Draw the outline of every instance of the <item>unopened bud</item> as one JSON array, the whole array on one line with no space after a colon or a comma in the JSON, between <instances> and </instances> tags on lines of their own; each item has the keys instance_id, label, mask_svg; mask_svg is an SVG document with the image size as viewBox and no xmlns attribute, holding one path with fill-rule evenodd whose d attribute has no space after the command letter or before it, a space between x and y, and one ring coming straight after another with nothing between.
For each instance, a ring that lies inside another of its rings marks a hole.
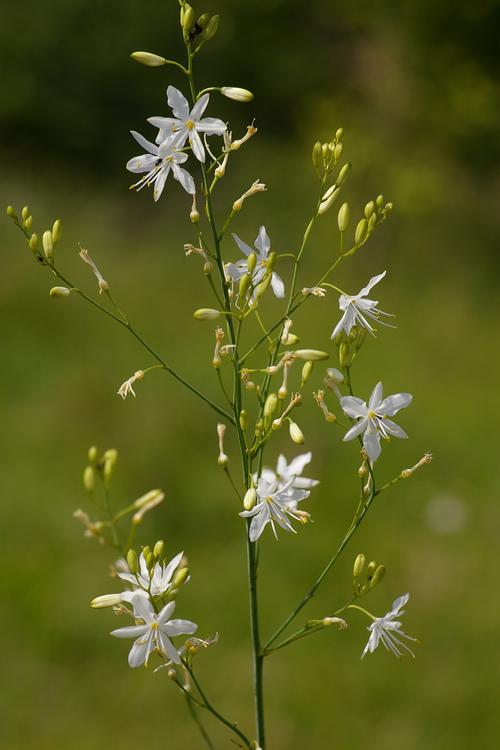
<instances>
[{"instance_id":1,"label":"unopened bud","mask_svg":"<svg viewBox=\"0 0 500 750\"><path fill-rule=\"evenodd\" d=\"M275 265L277 257L277 255L275 251L271 251L273 252L270 252L267 259L266 266L267 270L272 271Z\"/></svg>"},{"instance_id":2,"label":"unopened bud","mask_svg":"<svg viewBox=\"0 0 500 750\"><path fill-rule=\"evenodd\" d=\"M53 258L53 251L52 234L50 230L46 230L43 234L42 239L42 243L45 256L49 261Z\"/></svg>"},{"instance_id":3,"label":"unopened bud","mask_svg":"<svg viewBox=\"0 0 500 750\"><path fill-rule=\"evenodd\" d=\"M204 308L200 308L193 313L193 317L197 320L203 321L206 320L214 320L220 317L221 313L217 309Z\"/></svg>"},{"instance_id":4,"label":"unopened bud","mask_svg":"<svg viewBox=\"0 0 500 750\"><path fill-rule=\"evenodd\" d=\"M349 333L349 341L352 342L356 341L358 334L359 328L355 325L353 325Z\"/></svg>"},{"instance_id":5,"label":"unopened bud","mask_svg":"<svg viewBox=\"0 0 500 750\"><path fill-rule=\"evenodd\" d=\"M247 267L250 274L252 274L256 266L257 261L257 257L256 253L253 251L248 255L247 260Z\"/></svg>"},{"instance_id":6,"label":"unopened bud","mask_svg":"<svg viewBox=\"0 0 500 750\"><path fill-rule=\"evenodd\" d=\"M189 576L189 567L182 567L177 570L174 576L173 581L173 585L176 589L186 582L186 581Z\"/></svg>"},{"instance_id":7,"label":"unopened bud","mask_svg":"<svg viewBox=\"0 0 500 750\"><path fill-rule=\"evenodd\" d=\"M371 579L370 585L371 589L380 583L384 577L385 573L385 566L381 564L376 569Z\"/></svg>"},{"instance_id":8,"label":"unopened bud","mask_svg":"<svg viewBox=\"0 0 500 750\"><path fill-rule=\"evenodd\" d=\"M355 233L355 245L359 245L363 242L366 237L368 228L368 221L364 218L358 222Z\"/></svg>"},{"instance_id":9,"label":"unopened bud","mask_svg":"<svg viewBox=\"0 0 500 750\"><path fill-rule=\"evenodd\" d=\"M59 298L67 297L70 295L71 291L68 287L57 286L51 288L49 292L49 296Z\"/></svg>"},{"instance_id":10,"label":"unopened bud","mask_svg":"<svg viewBox=\"0 0 500 750\"><path fill-rule=\"evenodd\" d=\"M338 225L340 232L344 232L347 230L349 222L349 206L347 202L344 202L341 207L338 214Z\"/></svg>"},{"instance_id":11,"label":"unopened bud","mask_svg":"<svg viewBox=\"0 0 500 750\"><path fill-rule=\"evenodd\" d=\"M247 511L251 510L255 505L257 497L255 488L250 487L245 494L243 502L244 507Z\"/></svg>"},{"instance_id":12,"label":"unopened bud","mask_svg":"<svg viewBox=\"0 0 500 750\"><path fill-rule=\"evenodd\" d=\"M357 556L354 562L353 571L353 578L356 578L360 576L364 569L366 559L364 554L360 553Z\"/></svg>"},{"instance_id":13,"label":"unopened bud","mask_svg":"<svg viewBox=\"0 0 500 750\"><path fill-rule=\"evenodd\" d=\"M197 21L197 25L202 29L204 29L210 19L210 17L208 13L204 13L199 17Z\"/></svg>"},{"instance_id":14,"label":"unopened bud","mask_svg":"<svg viewBox=\"0 0 500 750\"><path fill-rule=\"evenodd\" d=\"M366 338L367 333L367 329L364 327L360 327L358 331L357 337L356 340L356 349L360 349Z\"/></svg>"},{"instance_id":15,"label":"unopened bud","mask_svg":"<svg viewBox=\"0 0 500 750\"><path fill-rule=\"evenodd\" d=\"M91 601L90 606L93 608L102 608L119 605L121 602L121 594L109 594L105 595L102 595L95 598Z\"/></svg>"},{"instance_id":16,"label":"unopened bud","mask_svg":"<svg viewBox=\"0 0 500 750\"><path fill-rule=\"evenodd\" d=\"M373 576L377 568L377 564L376 561L371 560L368 564L366 571L366 572L367 577L370 581Z\"/></svg>"},{"instance_id":17,"label":"unopened bud","mask_svg":"<svg viewBox=\"0 0 500 750\"><path fill-rule=\"evenodd\" d=\"M262 296L267 290L270 284L272 277L272 273L268 273L259 284L255 288L255 297L258 298Z\"/></svg>"},{"instance_id":18,"label":"unopened bud","mask_svg":"<svg viewBox=\"0 0 500 750\"><path fill-rule=\"evenodd\" d=\"M33 252L37 252L39 242L38 241L38 235L35 233L33 233L30 238L29 243L28 243L30 248Z\"/></svg>"},{"instance_id":19,"label":"unopened bud","mask_svg":"<svg viewBox=\"0 0 500 750\"><path fill-rule=\"evenodd\" d=\"M24 222L27 220L30 215L30 211L28 206L27 205L23 207L21 215Z\"/></svg>"},{"instance_id":20,"label":"unopened bud","mask_svg":"<svg viewBox=\"0 0 500 750\"><path fill-rule=\"evenodd\" d=\"M223 96L236 101L244 102L248 102L253 100L254 96L252 92L246 89L237 87L222 87L220 90Z\"/></svg>"},{"instance_id":21,"label":"unopened bud","mask_svg":"<svg viewBox=\"0 0 500 750\"><path fill-rule=\"evenodd\" d=\"M94 445L89 448L88 453L88 459L90 463L95 464L97 460L98 452L98 448Z\"/></svg>"},{"instance_id":22,"label":"unopened bud","mask_svg":"<svg viewBox=\"0 0 500 750\"><path fill-rule=\"evenodd\" d=\"M7 205L6 212L8 217L14 220L18 220L17 214L13 206L9 205L8 207Z\"/></svg>"},{"instance_id":23,"label":"unopened bud","mask_svg":"<svg viewBox=\"0 0 500 750\"><path fill-rule=\"evenodd\" d=\"M146 493L140 497L135 500L133 504L134 508L139 510L153 505L154 504L159 504L164 498L164 493L159 489L155 489Z\"/></svg>"},{"instance_id":24,"label":"unopened bud","mask_svg":"<svg viewBox=\"0 0 500 750\"><path fill-rule=\"evenodd\" d=\"M27 231L30 231L32 227L33 222L33 218L30 214L24 222L24 225Z\"/></svg>"},{"instance_id":25,"label":"unopened bud","mask_svg":"<svg viewBox=\"0 0 500 750\"><path fill-rule=\"evenodd\" d=\"M343 150L343 146L341 143L337 143L334 148L333 155L334 153L334 161L337 162L340 158L342 154Z\"/></svg>"},{"instance_id":26,"label":"unopened bud","mask_svg":"<svg viewBox=\"0 0 500 750\"><path fill-rule=\"evenodd\" d=\"M265 418L269 418L274 415L278 407L278 397L276 393L271 393L267 398L264 407L263 413Z\"/></svg>"},{"instance_id":27,"label":"unopened bud","mask_svg":"<svg viewBox=\"0 0 500 750\"><path fill-rule=\"evenodd\" d=\"M300 349L293 352L295 358L303 360L317 361L324 360L329 358L329 354L323 351L311 349Z\"/></svg>"},{"instance_id":28,"label":"unopened bud","mask_svg":"<svg viewBox=\"0 0 500 750\"><path fill-rule=\"evenodd\" d=\"M384 196L381 194L379 194L376 199L376 203L377 207L382 208L384 204Z\"/></svg>"},{"instance_id":29,"label":"unopened bud","mask_svg":"<svg viewBox=\"0 0 500 750\"><path fill-rule=\"evenodd\" d=\"M339 362L341 367L347 367L351 364L353 355L350 350L349 341L343 340L340 345L339 350Z\"/></svg>"},{"instance_id":30,"label":"unopened bud","mask_svg":"<svg viewBox=\"0 0 500 750\"><path fill-rule=\"evenodd\" d=\"M344 184L348 177L350 173L352 167L351 163L346 163L341 169L335 182L335 184L339 187Z\"/></svg>"},{"instance_id":31,"label":"unopened bud","mask_svg":"<svg viewBox=\"0 0 500 750\"><path fill-rule=\"evenodd\" d=\"M195 17L194 9L188 3L184 3L183 8L183 12L181 22L182 27L185 34L190 31L190 30L193 25Z\"/></svg>"},{"instance_id":32,"label":"unopened bud","mask_svg":"<svg viewBox=\"0 0 500 750\"><path fill-rule=\"evenodd\" d=\"M154 67L162 66L166 64L166 60L164 57L151 53L143 51L137 51L131 54L132 59L139 63L147 66Z\"/></svg>"},{"instance_id":33,"label":"unopened bud","mask_svg":"<svg viewBox=\"0 0 500 750\"><path fill-rule=\"evenodd\" d=\"M241 299L245 298L247 292L250 285L252 279L251 275L248 273L243 275L240 279L239 286L239 295Z\"/></svg>"},{"instance_id":34,"label":"unopened bud","mask_svg":"<svg viewBox=\"0 0 500 750\"><path fill-rule=\"evenodd\" d=\"M312 372L314 365L313 361L309 360L305 362L305 363L302 369L301 376L301 388L303 387L309 378Z\"/></svg>"},{"instance_id":35,"label":"unopened bud","mask_svg":"<svg viewBox=\"0 0 500 750\"><path fill-rule=\"evenodd\" d=\"M62 235L62 223L60 219L56 219L53 224L51 235L53 245L57 244L60 240Z\"/></svg>"},{"instance_id":36,"label":"unopened bud","mask_svg":"<svg viewBox=\"0 0 500 750\"><path fill-rule=\"evenodd\" d=\"M202 33L203 38L207 41L214 37L217 32L220 18L219 15L213 15L210 19Z\"/></svg>"},{"instance_id":37,"label":"unopened bud","mask_svg":"<svg viewBox=\"0 0 500 750\"><path fill-rule=\"evenodd\" d=\"M363 479L368 475L369 471L366 461L364 461L361 465L358 470L358 476L362 479Z\"/></svg>"},{"instance_id":38,"label":"unopened bud","mask_svg":"<svg viewBox=\"0 0 500 750\"><path fill-rule=\"evenodd\" d=\"M248 427L248 413L246 409L242 409L240 412L239 418L240 426L243 431L246 431Z\"/></svg>"},{"instance_id":39,"label":"unopened bud","mask_svg":"<svg viewBox=\"0 0 500 750\"><path fill-rule=\"evenodd\" d=\"M300 445L304 444L305 440L304 436L301 429L295 422L291 421L289 426L289 430L290 436L292 440L295 444Z\"/></svg>"},{"instance_id":40,"label":"unopened bud","mask_svg":"<svg viewBox=\"0 0 500 750\"><path fill-rule=\"evenodd\" d=\"M95 479L94 470L92 466L87 466L84 471L83 476L83 485L87 491L92 492L94 488L95 484Z\"/></svg>"},{"instance_id":41,"label":"unopened bud","mask_svg":"<svg viewBox=\"0 0 500 750\"><path fill-rule=\"evenodd\" d=\"M312 151L312 163L315 168L319 168L321 164L322 152L322 146L319 141L314 144Z\"/></svg>"},{"instance_id":42,"label":"unopened bud","mask_svg":"<svg viewBox=\"0 0 500 750\"><path fill-rule=\"evenodd\" d=\"M157 559L161 558L164 552L165 546L164 540L158 540L155 544L153 550L154 557Z\"/></svg>"},{"instance_id":43,"label":"unopened bud","mask_svg":"<svg viewBox=\"0 0 500 750\"><path fill-rule=\"evenodd\" d=\"M364 210L364 214L366 219L370 219L375 210L375 202L373 201L369 201L365 206Z\"/></svg>"},{"instance_id":44,"label":"unopened bud","mask_svg":"<svg viewBox=\"0 0 500 750\"><path fill-rule=\"evenodd\" d=\"M336 200L340 192L340 188L335 185L326 192L320 205L317 213L321 215L326 213Z\"/></svg>"},{"instance_id":45,"label":"unopened bud","mask_svg":"<svg viewBox=\"0 0 500 750\"><path fill-rule=\"evenodd\" d=\"M129 569L132 574L136 574L139 568L138 561L138 555L134 548L130 548L127 553L126 557L127 563Z\"/></svg>"}]
</instances>

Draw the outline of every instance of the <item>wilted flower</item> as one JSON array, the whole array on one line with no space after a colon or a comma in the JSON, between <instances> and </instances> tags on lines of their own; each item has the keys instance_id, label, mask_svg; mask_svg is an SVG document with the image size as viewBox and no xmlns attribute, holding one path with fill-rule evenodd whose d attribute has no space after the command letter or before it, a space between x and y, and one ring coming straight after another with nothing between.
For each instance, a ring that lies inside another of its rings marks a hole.
<instances>
[{"instance_id":1,"label":"wilted flower","mask_svg":"<svg viewBox=\"0 0 500 750\"><path fill-rule=\"evenodd\" d=\"M348 335L355 324L359 325L365 328L374 336L375 330L368 320L378 322L389 327L395 327L380 320L380 316L393 317L392 314L386 313L376 308L379 302L365 298L373 287L385 277L386 273L385 270L383 273L371 278L368 284L355 295L349 296L342 293L339 298L339 307L344 313L332 333L331 338L335 338L342 330Z\"/></svg>"},{"instance_id":2,"label":"wilted flower","mask_svg":"<svg viewBox=\"0 0 500 750\"><path fill-rule=\"evenodd\" d=\"M381 381L374 388L367 405L362 399L352 396L345 396L340 398L340 403L345 413L352 418L360 420L350 428L344 437L344 441L349 441L363 433L363 446L369 458L373 461L377 460L381 452L380 435L388 440L390 437L407 438L407 434L394 422L387 418L395 415L399 410L408 406L412 400L412 395L408 393L398 393L383 399L383 389Z\"/></svg>"},{"instance_id":3,"label":"wilted flower","mask_svg":"<svg viewBox=\"0 0 500 750\"><path fill-rule=\"evenodd\" d=\"M182 186L186 192L192 195L196 192L193 178L186 170L178 166L188 160L188 154L178 151L180 147L175 137L171 137L163 141L159 146L150 142L139 133L131 131L132 136L148 153L130 159L126 166L129 171L136 173L148 173L131 187L141 191L142 187L153 185L153 194L155 202L159 199L163 191L168 176L171 170L173 176Z\"/></svg>"},{"instance_id":4,"label":"wilted flower","mask_svg":"<svg viewBox=\"0 0 500 750\"><path fill-rule=\"evenodd\" d=\"M381 641L385 648L399 658L403 656L405 651L415 658L415 656L411 650L401 639L401 637L410 641L416 642L417 639L408 635L401 630L401 622L395 619L397 616L404 614L403 608L409 599L409 594L407 593L394 601L392 609L387 614L380 618L376 618L367 628L371 633L361 657L362 659L368 652L373 653Z\"/></svg>"},{"instance_id":5,"label":"wilted flower","mask_svg":"<svg viewBox=\"0 0 500 750\"><path fill-rule=\"evenodd\" d=\"M252 274L252 283L254 287L262 280L266 272L271 243L264 226L261 226L254 244L257 254L257 262L254 270ZM240 278L249 272L247 260L241 260L234 263L227 264L226 269L229 276L233 281L239 281ZM284 284L281 278L274 270L271 277L271 286L276 297L283 298L285 294ZM233 238L242 252L247 257L254 251L234 233Z\"/></svg>"},{"instance_id":6,"label":"wilted flower","mask_svg":"<svg viewBox=\"0 0 500 750\"><path fill-rule=\"evenodd\" d=\"M132 394L135 399L136 395L133 389L133 385L136 381L141 380L144 376L144 370L138 370L128 379L121 385L117 393L119 395L124 399L126 398L128 394Z\"/></svg>"},{"instance_id":7,"label":"wilted flower","mask_svg":"<svg viewBox=\"0 0 500 750\"><path fill-rule=\"evenodd\" d=\"M209 94L207 93L201 96L190 111L188 101L180 91L173 86L169 86L167 90L167 101L173 112L174 118L156 116L148 118L148 122L160 129L156 140L158 144L173 135L178 148L182 148L188 139L194 155L201 162L205 162L205 150L199 134L203 133L209 135L222 135L226 129L226 124L220 119L207 117L202 119L203 114L209 102Z\"/></svg>"}]
</instances>

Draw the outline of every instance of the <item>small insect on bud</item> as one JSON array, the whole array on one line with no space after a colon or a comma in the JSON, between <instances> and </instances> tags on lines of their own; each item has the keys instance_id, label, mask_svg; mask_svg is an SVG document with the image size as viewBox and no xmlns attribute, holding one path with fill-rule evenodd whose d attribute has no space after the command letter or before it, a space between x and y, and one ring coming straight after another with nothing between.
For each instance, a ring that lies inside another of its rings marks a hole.
<instances>
[{"instance_id":1,"label":"small insect on bud","mask_svg":"<svg viewBox=\"0 0 500 750\"><path fill-rule=\"evenodd\" d=\"M314 365L313 361L309 360L305 362L305 363L302 369L301 376L301 389L305 385L309 378L313 370Z\"/></svg>"},{"instance_id":2,"label":"small insect on bud","mask_svg":"<svg viewBox=\"0 0 500 750\"><path fill-rule=\"evenodd\" d=\"M321 164L322 152L322 145L318 140L314 145L312 151L312 163L315 168L319 168Z\"/></svg>"},{"instance_id":3,"label":"small insect on bud","mask_svg":"<svg viewBox=\"0 0 500 750\"><path fill-rule=\"evenodd\" d=\"M366 238L368 227L368 221L364 218L358 222L355 233L355 245L360 246Z\"/></svg>"},{"instance_id":4,"label":"small insect on bud","mask_svg":"<svg viewBox=\"0 0 500 750\"><path fill-rule=\"evenodd\" d=\"M252 510L256 502L257 496L255 488L251 487L246 491L243 501L244 508L248 511Z\"/></svg>"},{"instance_id":5,"label":"small insect on bud","mask_svg":"<svg viewBox=\"0 0 500 750\"><path fill-rule=\"evenodd\" d=\"M16 212L13 206L9 205L6 209L6 213L8 217L16 221L18 221L18 217Z\"/></svg>"},{"instance_id":6,"label":"small insect on bud","mask_svg":"<svg viewBox=\"0 0 500 750\"><path fill-rule=\"evenodd\" d=\"M134 548L130 548L127 553L126 557L127 563L129 569L132 574L136 574L139 568L138 561L138 555Z\"/></svg>"},{"instance_id":7,"label":"small insect on bud","mask_svg":"<svg viewBox=\"0 0 500 750\"><path fill-rule=\"evenodd\" d=\"M265 418L271 418L275 414L278 407L279 402L278 397L276 393L271 393L267 398L264 407L263 413Z\"/></svg>"},{"instance_id":8,"label":"small insect on bud","mask_svg":"<svg viewBox=\"0 0 500 750\"><path fill-rule=\"evenodd\" d=\"M197 320L201 321L208 320L214 320L220 317L221 313L217 309L204 308L200 308L193 313L193 317Z\"/></svg>"},{"instance_id":9,"label":"small insect on bud","mask_svg":"<svg viewBox=\"0 0 500 750\"><path fill-rule=\"evenodd\" d=\"M236 101L244 102L248 102L253 100L254 96L252 92L246 89L237 87L222 87L220 90L223 96Z\"/></svg>"},{"instance_id":10,"label":"small insect on bud","mask_svg":"<svg viewBox=\"0 0 500 750\"><path fill-rule=\"evenodd\" d=\"M364 554L360 553L357 556L354 562L353 569L353 578L358 578L364 570L366 559Z\"/></svg>"},{"instance_id":11,"label":"small insect on bud","mask_svg":"<svg viewBox=\"0 0 500 750\"><path fill-rule=\"evenodd\" d=\"M220 18L218 14L211 17L202 33L202 37L207 41L213 38L218 31L219 23Z\"/></svg>"},{"instance_id":12,"label":"small insect on bud","mask_svg":"<svg viewBox=\"0 0 500 750\"><path fill-rule=\"evenodd\" d=\"M342 204L339 210L338 217L338 226L340 232L344 232L347 230L349 223L349 206L347 202Z\"/></svg>"},{"instance_id":13,"label":"small insect on bud","mask_svg":"<svg viewBox=\"0 0 500 750\"><path fill-rule=\"evenodd\" d=\"M61 298L68 297L72 291L68 287L57 286L51 288L49 292L50 297Z\"/></svg>"},{"instance_id":14,"label":"small insect on bud","mask_svg":"<svg viewBox=\"0 0 500 750\"><path fill-rule=\"evenodd\" d=\"M303 360L317 361L324 360L329 358L329 354L323 351L311 349L301 349L293 352L295 358Z\"/></svg>"},{"instance_id":15,"label":"small insect on bud","mask_svg":"<svg viewBox=\"0 0 500 750\"><path fill-rule=\"evenodd\" d=\"M166 60L164 57L151 53L143 51L137 51L131 54L131 56L135 61L146 66L155 67L162 66L166 64Z\"/></svg>"},{"instance_id":16,"label":"small insect on bud","mask_svg":"<svg viewBox=\"0 0 500 750\"><path fill-rule=\"evenodd\" d=\"M376 569L372 576L370 584L370 588L373 588L381 582L385 575L385 566L381 564Z\"/></svg>"},{"instance_id":17,"label":"small insect on bud","mask_svg":"<svg viewBox=\"0 0 500 750\"><path fill-rule=\"evenodd\" d=\"M62 234L62 223L60 219L56 219L53 224L51 235L53 245L55 245L60 241Z\"/></svg>"},{"instance_id":18,"label":"small insect on bud","mask_svg":"<svg viewBox=\"0 0 500 750\"><path fill-rule=\"evenodd\" d=\"M26 221L31 214L30 213L29 207L27 205L23 207L21 215L24 222Z\"/></svg>"},{"instance_id":19,"label":"small insect on bud","mask_svg":"<svg viewBox=\"0 0 500 750\"><path fill-rule=\"evenodd\" d=\"M292 440L295 444L300 445L304 444L305 440L303 433L299 426L294 422L290 420L289 430L290 436Z\"/></svg>"},{"instance_id":20,"label":"small insect on bud","mask_svg":"<svg viewBox=\"0 0 500 750\"><path fill-rule=\"evenodd\" d=\"M85 469L83 475L83 483L84 487L88 492L92 492L94 490L95 482L95 476L93 467L89 465Z\"/></svg>"},{"instance_id":21,"label":"small insect on bud","mask_svg":"<svg viewBox=\"0 0 500 750\"><path fill-rule=\"evenodd\" d=\"M153 550L154 557L158 559L161 558L164 553L165 545L164 540L158 540L155 544Z\"/></svg>"},{"instance_id":22,"label":"small insect on bud","mask_svg":"<svg viewBox=\"0 0 500 750\"><path fill-rule=\"evenodd\" d=\"M347 162L341 169L335 182L338 188L339 187L344 184L348 177L352 168L351 163Z\"/></svg>"}]
</instances>

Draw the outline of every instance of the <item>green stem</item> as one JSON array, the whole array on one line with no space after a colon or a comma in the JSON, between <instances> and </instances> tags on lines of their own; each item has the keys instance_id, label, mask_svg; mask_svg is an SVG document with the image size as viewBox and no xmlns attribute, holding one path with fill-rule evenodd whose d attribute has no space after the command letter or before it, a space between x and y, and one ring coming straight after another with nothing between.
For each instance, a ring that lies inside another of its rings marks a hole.
<instances>
[{"instance_id":1,"label":"green stem","mask_svg":"<svg viewBox=\"0 0 500 750\"><path fill-rule=\"evenodd\" d=\"M201 734L207 746L211 750L215 750L215 747L212 742L207 732L196 711L194 704L193 698L188 694L190 693L185 693L186 701L189 713L190 713L191 717L198 727Z\"/></svg>"}]
</instances>

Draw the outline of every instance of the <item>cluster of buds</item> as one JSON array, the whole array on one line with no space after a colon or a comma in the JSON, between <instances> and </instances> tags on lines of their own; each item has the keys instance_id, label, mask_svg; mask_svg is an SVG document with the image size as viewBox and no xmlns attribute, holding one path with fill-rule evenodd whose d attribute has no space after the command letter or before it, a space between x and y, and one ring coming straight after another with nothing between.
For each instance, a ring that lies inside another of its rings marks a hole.
<instances>
[{"instance_id":1,"label":"cluster of buds","mask_svg":"<svg viewBox=\"0 0 500 750\"><path fill-rule=\"evenodd\" d=\"M118 458L118 451L113 448L106 450L100 458L98 455L98 450L96 446L91 446L88 452L88 465L85 467L83 475L83 482L85 489L89 492L93 492L95 488L95 484L96 476L101 479L105 486L109 486Z\"/></svg>"},{"instance_id":2,"label":"cluster of buds","mask_svg":"<svg viewBox=\"0 0 500 750\"><path fill-rule=\"evenodd\" d=\"M337 348L340 367L345 368L351 365L357 353L362 346L366 338L367 330L362 326L353 325L348 336L343 330L334 338L334 342Z\"/></svg>"},{"instance_id":3,"label":"cluster of buds","mask_svg":"<svg viewBox=\"0 0 500 750\"><path fill-rule=\"evenodd\" d=\"M351 171L351 164L346 162L340 170L333 184L327 190L324 194L318 210L319 215L326 213L336 201L338 197L342 187L346 181Z\"/></svg>"},{"instance_id":4,"label":"cluster of buds","mask_svg":"<svg viewBox=\"0 0 500 750\"><path fill-rule=\"evenodd\" d=\"M357 223L354 235L354 242L353 251L362 246L369 238L373 232L376 226L383 222L389 215L393 209L393 202L385 203L384 195L378 195L375 200L371 200L364 206L364 215ZM339 229L341 224L340 211L339 213ZM347 229L347 223L344 230Z\"/></svg>"},{"instance_id":5,"label":"cluster of buds","mask_svg":"<svg viewBox=\"0 0 500 750\"><path fill-rule=\"evenodd\" d=\"M318 141L314 144L312 151L312 163L317 172L320 179L323 179L331 173L340 158L342 154L343 148L342 140L343 136L343 129L339 128L330 142L322 143Z\"/></svg>"},{"instance_id":6,"label":"cluster of buds","mask_svg":"<svg viewBox=\"0 0 500 750\"><path fill-rule=\"evenodd\" d=\"M373 560L366 565L366 558L364 554L360 553L356 558L353 567L353 589L356 596L361 596L367 593L381 582L385 574L385 566Z\"/></svg>"},{"instance_id":7,"label":"cluster of buds","mask_svg":"<svg viewBox=\"0 0 500 750\"><path fill-rule=\"evenodd\" d=\"M210 16L208 13L204 13L196 19L195 11L189 3L180 0L180 25L182 29L184 40L190 44L198 40L200 40L194 51L198 51L203 43L213 38L217 32L219 25L219 15Z\"/></svg>"},{"instance_id":8,"label":"cluster of buds","mask_svg":"<svg viewBox=\"0 0 500 750\"><path fill-rule=\"evenodd\" d=\"M7 216L12 219L15 225L21 229L25 235L29 247L39 262L51 265L53 264L54 250L61 238L62 234L62 224L60 219L55 220L51 229L45 230L42 234L42 241L40 242L38 233L32 231L33 225L33 217L29 208L27 205L22 208L20 219L13 206L9 205L6 210ZM72 290L66 290L68 294Z\"/></svg>"}]
</instances>

